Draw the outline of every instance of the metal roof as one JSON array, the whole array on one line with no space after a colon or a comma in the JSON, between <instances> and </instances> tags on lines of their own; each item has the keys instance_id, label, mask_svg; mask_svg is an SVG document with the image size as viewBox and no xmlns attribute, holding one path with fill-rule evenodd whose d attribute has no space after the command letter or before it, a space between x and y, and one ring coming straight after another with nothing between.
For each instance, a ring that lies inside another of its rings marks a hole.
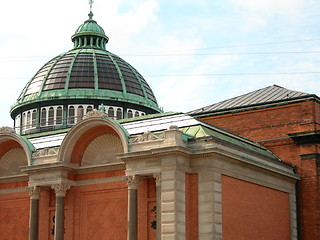
<instances>
[{"instance_id":1,"label":"metal roof","mask_svg":"<svg viewBox=\"0 0 320 240\"><path fill-rule=\"evenodd\" d=\"M123 123L119 122L122 127L132 136L138 135L148 131L157 133L162 132L173 125L178 126L181 131L190 139L197 139L205 137L209 137L224 144L230 144L238 148L260 155L277 162L281 162L275 155L257 143L253 141L222 129L200 121L189 115L181 113L170 113L166 115L162 114L156 114L149 116L144 116L146 118L128 119ZM28 139L37 149L56 147L60 146L67 133L60 133L37 137Z\"/></svg>"},{"instance_id":2,"label":"metal roof","mask_svg":"<svg viewBox=\"0 0 320 240\"><path fill-rule=\"evenodd\" d=\"M189 114L196 114L210 112L225 110L230 109L240 108L257 105L261 105L269 103L278 102L289 101L295 99L312 95L312 94L291 90L285 88L277 85L273 85L268 87L257 90L246 94L229 99L220 102L201 108L189 112Z\"/></svg>"}]
</instances>

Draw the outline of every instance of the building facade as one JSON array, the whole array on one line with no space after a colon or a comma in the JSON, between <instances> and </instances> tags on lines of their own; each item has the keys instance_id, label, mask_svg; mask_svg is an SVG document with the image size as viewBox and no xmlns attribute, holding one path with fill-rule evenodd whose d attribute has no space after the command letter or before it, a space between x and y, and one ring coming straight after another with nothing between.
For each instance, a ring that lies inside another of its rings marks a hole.
<instances>
[{"instance_id":1,"label":"building facade","mask_svg":"<svg viewBox=\"0 0 320 240\"><path fill-rule=\"evenodd\" d=\"M222 239L226 240L241 239L293 240L297 239L296 183L300 178L292 164L287 163L258 143L199 120L187 114L162 112L150 87L138 71L118 56L107 51L105 45L108 40L102 28L93 20L91 11L88 18L76 31L72 38L75 47L68 52L55 57L43 66L27 84L11 110L14 127L0 127L0 223L1 239L37 240L126 239L130 240L143 239L155 240L184 239L193 240Z\"/></svg>"},{"instance_id":2,"label":"building facade","mask_svg":"<svg viewBox=\"0 0 320 240\"><path fill-rule=\"evenodd\" d=\"M206 122L229 130L233 132L251 139L259 143L264 146L283 160L295 164L297 173L302 177L297 184L298 200L298 217L299 233L300 239L309 240L320 239L320 193L319 189L320 145L320 100L317 95L294 91L275 85L227 100L193 111L192 115Z\"/></svg>"}]
</instances>

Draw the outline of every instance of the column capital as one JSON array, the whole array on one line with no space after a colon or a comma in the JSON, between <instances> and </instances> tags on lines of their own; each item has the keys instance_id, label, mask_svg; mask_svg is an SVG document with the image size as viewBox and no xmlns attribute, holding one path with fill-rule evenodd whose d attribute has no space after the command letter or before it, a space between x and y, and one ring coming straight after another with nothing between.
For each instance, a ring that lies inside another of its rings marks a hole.
<instances>
[{"instance_id":1,"label":"column capital","mask_svg":"<svg viewBox=\"0 0 320 240\"><path fill-rule=\"evenodd\" d=\"M156 186L161 186L161 174L159 171L158 173L154 173L153 176L155 178Z\"/></svg>"},{"instance_id":2,"label":"column capital","mask_svg":"<svg viewBox=\"0 0 320 240\"><path fill-rule=\"evenodd\" d=\"M30 199L39 199L41 191L42 190L41 187L35 186L31 186L33 187L28 187Z\"/></svg>"},{"instance_id":3,"label":"column capital","mask_svg":"<svg viewBox=\"0 0 320 240\"><path fill-rule=\"evenodd\" d=\"M56 193L56 197L64 197L68 189L70 189L70 185L64 184L55 184L50 186L52 187L50 188L54 189L55 193Z\"/></svg>"},{"instance_id":4,"label":"column capital","mask_svg":"<svg viewBox=\"0 0 320 240\"><path fill-rule=\"evenodd\" d=\"M129 176L125 176L124 179L127 183L128 189L137 189L138 187L138 185L142 179L142 177L137 175L127 175Z\"/></svg>"}]
</instances>

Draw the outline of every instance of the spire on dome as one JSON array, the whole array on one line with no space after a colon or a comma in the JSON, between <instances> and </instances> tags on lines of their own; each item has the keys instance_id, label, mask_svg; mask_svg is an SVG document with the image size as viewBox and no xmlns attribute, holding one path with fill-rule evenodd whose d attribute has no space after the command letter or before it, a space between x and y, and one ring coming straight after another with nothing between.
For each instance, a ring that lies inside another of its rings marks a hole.
<instances>
[{"instance_id":1,"label":"spire on dome","mask_svg":"<svg viewBox=\"0 0 320 240\"><path fill-rule=\"evenodd\" d=\"M92 5L94 1L93 0L89 0L90 9L90 13L92 13ZM90 17L90 19L91 19L91 18Z\"/></svg>"}]
</instances>

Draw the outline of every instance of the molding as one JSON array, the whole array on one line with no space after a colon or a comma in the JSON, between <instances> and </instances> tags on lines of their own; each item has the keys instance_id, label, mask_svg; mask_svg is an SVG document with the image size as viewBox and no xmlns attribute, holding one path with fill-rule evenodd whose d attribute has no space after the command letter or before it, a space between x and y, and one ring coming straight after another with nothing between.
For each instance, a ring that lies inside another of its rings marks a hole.
<instances>
[{"instance_id":1,"label":"molding","mask_svg":"<svg viewBox=\"0 0 320 240\"><path fill-rule=\"evenodd\" d=\"M85 186L89 185L100 184L116 182L123 182L124 180L124 176L119 176L115 177L99 178L94 179L82 180L81 180L74 182L77 184L74 186Z\"/></svg>"},{"instance_id":2,"label":"molding","mask_svg":"<svg viewBox=\"0 0 320 240\"><path fill-rule=\"evenodd\" d=\"M42 149L33 153L32 156L34 158L40 158L50 156L57 156L58 154L58 150L54 148L45 148L43 149Z\"/></svg>"},{"instance_id":3,"label":"molding","mask_svg":"<svg viewBox=\"0 0 320 240\"><path fill-rule=\"evenodd\" d=\"M320 161L320 153L310 153L308 154L301 154L300 156L301 160L309 160L314 159L318 161Z\"/></svg>"},{"instance_id":4,"label":"molding","mask_svg":"<svg viewBox=\"0 0 320 240\"><path fill-rule=\"evenodd\" d=\"M307 131L295 133L288 134L288 136L292 138L294 142L298 145L303 145L316 144L320 144L320 130L316 130L312 131Z\"/></svg>"},{"instance_id":5,"label":"molding","mask_svg":"<svg viewBox=\"0 0 320 240\"><path fill-rule=\"evenodd\" d=\"M154 134L149 131L148 131L136 137L131 140L132 143L141 143L150 141L159 140L163 140L165 138L163 133L158 136Z\"/></svg>"},{"instance_id":6,"label":"molding","mask_svg":"<svg viewBox=\"0 0 320 240\"><path fill-rule=\"evenodd\" d=\"M20 175L16 175L4 176L0 177L0 184L3 183L20 182L24 181L28 181L28 179L29 179L27 174L18 174Z\"/></svg>"},{"instance_id":7,"label":"molding","mask_svg":"<svg viewBox=\"0 0 320 240\"><path fill-rule=\"evenodd\" d=\"M102 110L93 109L93 110L87 113L83 118L83 120L90 118L103 118L107 117L107 114L106 113L101 111ZM105 112L105 109L104 110Z\"/></svg>"},{"instance_id":8,"label":"molding","mask_svg":"<svg viewBox=\"0 0 320 240\"><path fill-rule=\"evenodd\" d=\"M10 194L15 193L28 192L28 187L21 187L17 188L13 188L5 189L0 189L0 195L3 194Z\"/></svg>"}]
</instances>

